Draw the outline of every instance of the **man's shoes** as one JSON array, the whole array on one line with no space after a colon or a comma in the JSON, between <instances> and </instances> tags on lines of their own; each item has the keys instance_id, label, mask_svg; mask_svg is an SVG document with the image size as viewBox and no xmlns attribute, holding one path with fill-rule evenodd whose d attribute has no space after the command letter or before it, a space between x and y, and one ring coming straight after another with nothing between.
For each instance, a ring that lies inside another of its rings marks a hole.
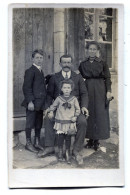
<instances>
[{"instance_id":1,"label":"man's shoes","mask_svg":"<svg viewBox=\"0 0 130 195\"><path fill-rule=\"evenodd\" d=\"M44 151L44 149L41 145L40 140L40 138L36 137L35 138L34 147L39 150L40 150Z\"/></svg>"},{"instance_id":2,"label":"man's shoes","mask_svg":"<svg viewBox=\"0 0 130 195\"><path fill-rule=\"evenodd\" d=\"M35 144L34 147L39 150L44 151L44 148L39 144Z\"/></svg>"},{"instance_id":3,"label":"man's shoes","mask_svg":"<svg viewBox=\"0 0 130 195\"><path fill-rule=\"evenodd\" d=\"M82 155L78 154L80 153L76 151L73 151L73 156L76 161L78 164L79 165L83 165L84 164Z\"/></svg>"},{"instance_id":4,"label":"man's shoes","mask_svg":"<svg viewBox=\"0 0 130 195\"><path fill-rule=\"evenodd\" d=\"M38 153L38 149L37 151L36 149L32 144L30 139L27 139L27 140L26 144L25 149L31 152Z\"/></svg>"},{"instance_id":5,"label":"man's shoes","mask_svg":"<svg viewBox=\"0 0 130 195\"><path fill-rule=\"evenodd\" d=\"M45 148L46 149L42 152L39 152L38 155L38 157L44 158L51 155L55 154L55 152L54 147L49 147Z\"/></svg>"}]
</instances>

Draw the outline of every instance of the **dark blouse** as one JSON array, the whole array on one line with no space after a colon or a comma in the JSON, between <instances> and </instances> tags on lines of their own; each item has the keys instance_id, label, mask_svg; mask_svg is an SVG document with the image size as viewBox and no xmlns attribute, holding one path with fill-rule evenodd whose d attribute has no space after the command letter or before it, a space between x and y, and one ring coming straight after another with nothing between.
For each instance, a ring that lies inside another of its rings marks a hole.
<instances>
[{"instance_id":1,"label":"dark blouse","mask_svg":"<svg viewBox=\"0 0 130 195\"><path fill-rule=\"evenodd\" d=\"M106 91L111 91L111 76L109 70L108 65L99 58L97 56L92 63L90 61L88 57L85 61L84 61L80 63L79 70L84 79L104 79L106 88Z\"/></svg>"}]
</instances>

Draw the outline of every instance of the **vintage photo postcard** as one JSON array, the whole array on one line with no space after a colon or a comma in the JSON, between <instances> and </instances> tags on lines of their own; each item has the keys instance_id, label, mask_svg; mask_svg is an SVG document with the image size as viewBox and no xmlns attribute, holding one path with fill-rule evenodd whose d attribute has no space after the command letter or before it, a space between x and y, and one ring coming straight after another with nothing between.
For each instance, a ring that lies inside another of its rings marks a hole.
<instances>
[{"instance_id":1,"label":"vintage photo postcard","mask_svg":"<svg viewBox=\"0 0 130 195\"><path fill-rule=\"evenodd\" d=\"M123 5L115 4L34 4L11 4L9 7L9 55L8 74L9 78L8 87L8 166L9 188L71 187L124 186L124 147L123 142L124 138L123 119L123 27Z\"/></svg>"}]
</instances>

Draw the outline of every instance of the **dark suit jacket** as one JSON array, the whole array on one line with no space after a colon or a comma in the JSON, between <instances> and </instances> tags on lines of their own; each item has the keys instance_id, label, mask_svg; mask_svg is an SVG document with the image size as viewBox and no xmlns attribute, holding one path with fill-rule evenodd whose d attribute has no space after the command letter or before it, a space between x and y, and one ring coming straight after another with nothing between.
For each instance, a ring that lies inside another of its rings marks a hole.
<instances>
[{"instance_id":1,"label":"dark suit jacket","mask_svg":"<svg viewBox=\"0 0 130 195\"><path fill-rule=\"evenodd\" d=\"M72 71L71 74L70 80L71 79L72 79L75 85L74 91L71 93L76 97L77 97L78 100L81 107L86 107L87 109L88 105L88 93L83 79L81 75L82 74L76 74L76 73ZM64 76L63 78L62 73L61 71L53 75L52 76L49 81L47 89L47 102L48 108L52 103L52 101L56 99L56 97L60 95L60 90L59 85L60 81L64 80Z\"/></svg>"},{"instance_id":2,"label":"dark suit jacket","mask_svg":"<svg viewBox=\"0 0 130 195\"><path fill-rule=\"evenodd\" d=\"M29 102L31 101L35 104L34 105L35 110L43 110L45 106L46 92L46 87L44 79L44 75L42 71L41 73L33 64L30 68L25 71L24 81L23 86L23 91L25 99L24 100L21 105L27 108Z\"/></svg>"}]
</instances>

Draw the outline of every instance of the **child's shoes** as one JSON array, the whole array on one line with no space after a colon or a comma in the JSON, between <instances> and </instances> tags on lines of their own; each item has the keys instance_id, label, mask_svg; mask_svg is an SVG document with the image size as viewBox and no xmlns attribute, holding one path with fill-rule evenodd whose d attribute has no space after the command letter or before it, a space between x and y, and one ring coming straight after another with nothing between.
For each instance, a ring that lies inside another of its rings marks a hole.
<instances>
[{"instance_id":1,"label":"child's shoes","mask_svg":"<svg viewBox=\"0 0 130 195\"><path fill-rule=\"evenodd\" d=\"M68 164L72 164L71 163L70 150L66 150L66 160Z\"/></svg>"},{"instance_id":2,"label":"child's shoes","mask_svg":"<svg viewBox=\"0 0 130 195\"><path fill-rule=\"evenodd\" d=\"M63 154L63 148L59 148L58 160L62 162L66 161L65 160Z\"/></svg>"}]
</instances>

